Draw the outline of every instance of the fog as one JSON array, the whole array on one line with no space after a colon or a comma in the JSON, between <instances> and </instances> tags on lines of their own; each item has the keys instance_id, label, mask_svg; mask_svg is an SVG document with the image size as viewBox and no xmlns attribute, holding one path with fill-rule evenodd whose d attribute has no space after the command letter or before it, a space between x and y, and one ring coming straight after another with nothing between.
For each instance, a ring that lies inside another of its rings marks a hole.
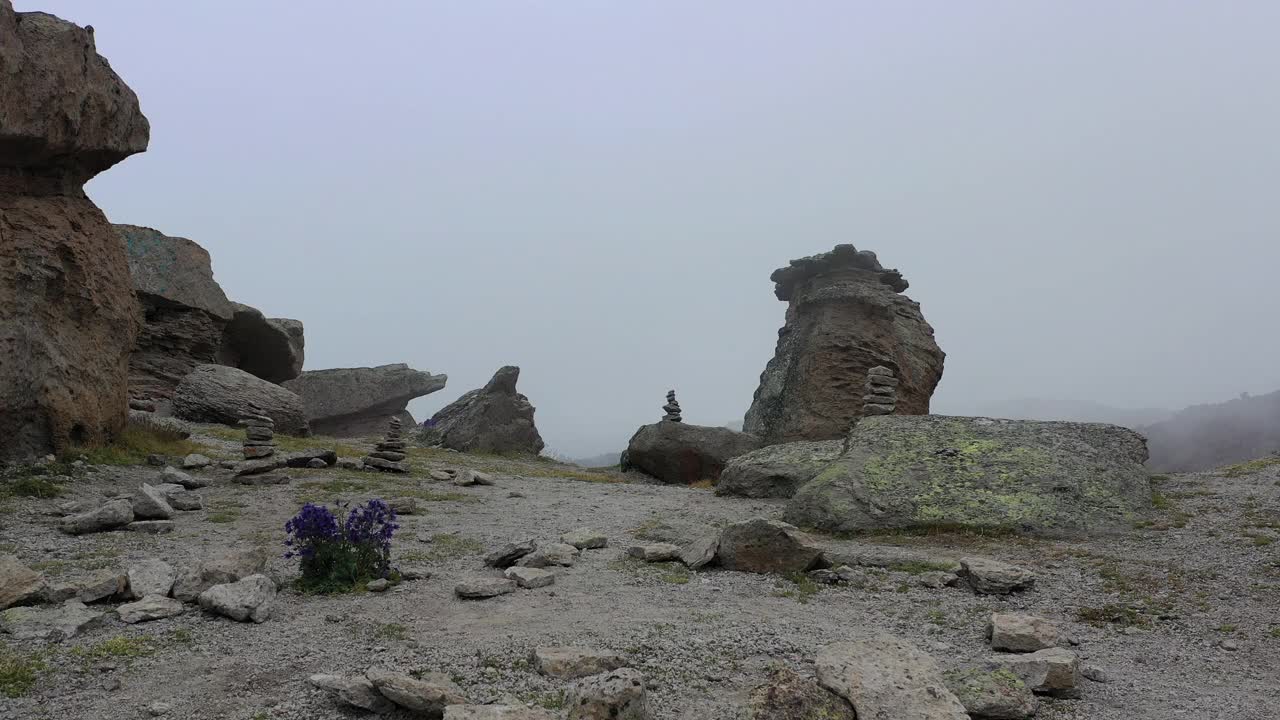
<instances>
[{"instance_id":1,"label":"fog","mask_svg":"<svg viewBox=\"0 0 1280 720\"><path fill-rule=\"evenodd\" d=\"M211 252L216 278L233 299L306 323L307 369L400 363L449 375L449 387L410 406L419 419L515 363L549 449L572 457L618 450L638 425L659 419L665 390L676 388L688 422L716 425L742 420L785 314L767 276L789 260L850 242L903 271L948 357L933 411L960 415L1019 398L1058 398L1130 408L1175 408L1280 388L1280 333L1275 332L1280 172L1279 2L743 2L333 2L15 0L18 10L44 10L95 28L98 49L137 93L152 124L151 147L92 181L87 190L113 221L145 225L196 240Z\"/></svg>"}]
</instances>

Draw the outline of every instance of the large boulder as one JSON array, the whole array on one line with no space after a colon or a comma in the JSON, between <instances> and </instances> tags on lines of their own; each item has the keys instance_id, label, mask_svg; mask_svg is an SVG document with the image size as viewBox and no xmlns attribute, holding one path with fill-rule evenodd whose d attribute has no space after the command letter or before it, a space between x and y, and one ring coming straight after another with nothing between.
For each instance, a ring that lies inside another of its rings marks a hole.
<instances>
[{"instance_id":1,"label":"large boulder","mask_svg":"<svg viewBox=\"0 0 1280 720\"><path fill-rule=\"evenodd\" d=\"M485 387L467 392L457 400L438 411L426 424L429 429L430 440L446 447L461 451L538 454L543 448L544 443L534 423L534 409L527 397L515 390L520 368L513 366L504 366L498 370Z\"/></svg>"},{"instance_id":2,"label":"large boulder","mask_svg":"<svg viewBox=\"0 0 1280 720\"><path fill-rule=\"evenodd\" d=\"M173 398L173 411L177 417L195 422L216 423L235 425L246 416L252 414L249 408L250 403L255 404L275 422L275 431L289 435L307 435L308 431L302 400L295 393L236 368L220 365L202 365L196 367L176 388Z\"/></svg>"},{"instance_id":3,"label":"large boulder","mask_svg":"<svg viewBox=\"0 0 1280 720\"><path fill-rule=\"evenodd\" d=\"M408 401L445 388L447 376L412 369L403 363L369 368L344 368L308 371L282 385L297 394L302 400L310 427L317 434L339 437L354 437L380 434L386 431L389 417L406 415Z\"/></svg>"},{"instance_id":4,"label":"large boulder","mask_svg":"<svg viewBox=\"0 0 1280 720\"><path fill-rule=\"evenodd\" d=\"M945 355L935 342L933 329L924 319L918 303L901 294L909 285L897 270L882 268L874 253L839 244L830 252L793 261L771 275L778 299L790 303L774 356L768 363L744 421L744 430L762 438L768 444L806 440L841 439L862 412L867 371L876 366L890 367L898 381L896 413L908 415L929 413L929 400L942 375Z\"/></svg>"},{"instance_id":5,"label":"large boulder","mask_svg":"<svg viewBox=\"0 0 1280 720\"><path fill-rule=\"evenodd\" d=\"M718 480L730 459L750 452L760 447L760 441L755 436L726 428L694 425L682 422L661 421L656 423L642 426L630 439L625 455L624 469L637 469L667 484L691 484L708 480L714 482Z\"/></svg>"},{"instance_id":6,"label":"large boulder","mask_svg":"<svg viewBox=\"0 0 1280 720\"><path fill-rule=\"evenodd\" d=\"M93 32L43 12L15 13L10 0L0 1L0 187L0 379L0 462L60 452L72 446L105 442L126 424L128 357L138 331L138 306L132 290L124 249L101 211L82 192L85 182L129 156L147 149L150 129L133 92L96 51Z\"/></svg>"},{"instance_id":7,"label":"large boulder","mask_svg":"<svg viewBox=\"0 0 1280 720\"><path fill-rule=\"evenodd\" d=\"M843 440L815 441L804 441L771 445L730 459L726 465L715 490L715 494L755 498L790 498L801 487L838 458L843 453Z\"/></svg>"},{"instance_id":8,"label":"large boulder","mask_svg":"<svg viewBox=\"0 0 1280 720\"><path fill-rule=\"evenodd\" d=\"M788 575L804 572L820 563L823 551L811 538L797 528L784 522L762 518L755 518L727 526L720 535L717 558L725 569L756 573Z\"/></svg>"},{"instance_id":9,"label":"large boulder","mask_svg":"<svg viewBox=\"0 0 1280 720\"><path fill-rule=\"evenodd\" d=\"M1144 439L1133 431L1111 425L1057 422L999 420L991 418L893 415L861 419L849 436L845 454L796 493L783 516L794 524L835 533L944 526L980 529L1002 529L1044 534L1103 531L1130 527L1135 514L1151 507L1151 489L1143 465L1147 456Z\"/></svg>"},{"instance_id":10,"label":"large boulder","mask_svg":"<svg viewBox=\"0 0 1280 720\"><path fill-rule=\"evenodd\" d=\"M145 319L130 361L130 395L138 399L167 400L181 380L200 364L220 364L237 367L263 379L278 383L298 376L303 364L304 336L302 324L295 320L266 318L258 309L230 301L214 278L208 251L187 238L168 236L152 228L119 224L112 226L125 245L134 286Z\"/></svg>"}]
</instances>

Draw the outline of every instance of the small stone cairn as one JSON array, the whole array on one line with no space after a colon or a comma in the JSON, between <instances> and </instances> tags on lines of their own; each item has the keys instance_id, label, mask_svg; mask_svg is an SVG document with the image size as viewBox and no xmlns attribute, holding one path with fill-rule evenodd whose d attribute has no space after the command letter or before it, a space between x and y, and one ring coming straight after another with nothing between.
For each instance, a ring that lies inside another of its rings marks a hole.
<instances>
[{"instance_id":1,"label":"small stone cairn","mask_svg":"<svg viewBox=\"0 0 1280 720\"><path fill-rule=\"evenodd\" d=\"M389 428L383 441L378 443L375 450L367 455L362 461L366 469L373 469L385 472L408 473L410 469L402 462L406 459L405 444L401 435L401 422L399 418L393 416L389 421Z\"/></svg>"},{"instance_id":2,"label":"small stone cairn","mask_svg":"<svg viewBox=\"0 0 1280 720\"><path fill-rule=\"evenodd\" d=\"M896 387L898 382L890 368L883 366L871 367L867 372L866 385L866 393L863 398L864 405L861 413L863 417L894 414L896 407Z\"/></svg>"},{"instance_id":3,"label":"small stone cairn","mask_svg":"<svg viewBox=\"0 0 1280 720\"><path fill-rule=\"evenodd\" d=\"M681 408L676 398L675 391L671 390L667 393L666 400L666 404L662 407L665 413L662 419L663 421L682 422Z\"/></svg>"},{"instance_id":4,"label":"small stone cairn","mask_svg":"<svg viewBox=\"0 0 1280 720\"><path fill-rule=\"evenodd\" d=\"M275 454L274 431L274 422L257 404L249 403L248 408L249 412L239 421L239 425L244 427L246 434L243 446L243 458L250 460L267 458Z\"/></svg>"}]
</instances>

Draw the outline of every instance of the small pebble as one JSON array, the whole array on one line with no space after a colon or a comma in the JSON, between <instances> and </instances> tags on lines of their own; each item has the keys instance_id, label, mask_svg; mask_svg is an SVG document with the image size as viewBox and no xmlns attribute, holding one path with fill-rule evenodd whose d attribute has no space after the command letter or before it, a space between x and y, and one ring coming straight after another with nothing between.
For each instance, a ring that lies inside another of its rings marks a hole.
<instances>
[{"instance_id":1,"label":"small pebble","mask_svg":"<svg viewBox=\"0 0 1280 720\"><path fill-rule=\"evenodd\" d=\"M1232 651L1236 651L1240 649L1240 646L1238 642L1232 639L1223 639L1219 645L1223 650Z\"/></svg>"},{"instance_id":2,"label":"small pebble","mask_svg":"<svg viewBox=\"0 0 1280 720\"><path fill-rule=\"evenodd\" d=\"M160 702L155 702L147 707L147 711L151 716L156 717L162 716L167 714L172 710L172 706L166 703Z\"/></svg>"},{"instance_id":3,"label":"small pebble","mask_svg":"<svg viewBox=\"0 0 1280 720\"><path fill-rule=\"evenodd\" d=\"M119 690L121 686L121 682L118 678L112 677L102 680L102 686L105 691L112 691Z\"/></svg>"},{"instance_id":4,"label":"small pebble","mask_svg":"<svg viewBox=\"0 0 1280 720\"><path fill-rule=\"evenodd\" d=\"M386 591L390 586L390 582L384 578L381 578L371 581L366 584L366 587L369 591L378 593Z\"/></svg>"}]
</instances>

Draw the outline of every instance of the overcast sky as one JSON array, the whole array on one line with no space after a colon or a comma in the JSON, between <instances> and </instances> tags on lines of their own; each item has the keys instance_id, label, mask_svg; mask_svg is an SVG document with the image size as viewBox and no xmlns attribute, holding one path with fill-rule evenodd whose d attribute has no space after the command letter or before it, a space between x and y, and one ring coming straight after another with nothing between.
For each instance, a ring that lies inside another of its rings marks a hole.
<instances>
[{"instance_id":1,"label":"overcast sky","mask_svg":"<svg viewBox=\"0 0 1280 720\"><path fill-rule=\"evenodd\" d=\"M501 364L516 364L549 450L576 456L620 449L638 425L659 419L665 390L675 387L689 422L717 425L741 419L773 348L786 306L774 298L768 274L791 259L850 242L902 270L948 358L933 410L958 415L1010 397L1062 397L1125 406L1175 407L1280 389L1276 288L1280 262L1280 3L1163 1L713 2L339 2L15 0L18 10L45 10L95 28L98 48L139 96L152 125L151 148L92 181L87 190L113 221L145 225L196 240L211 252L216 278L234 300L306 323L307 369L400 363L450 376L447 388L411 405L419 419L488 379Z\"/></svg>"}]
</instances>

